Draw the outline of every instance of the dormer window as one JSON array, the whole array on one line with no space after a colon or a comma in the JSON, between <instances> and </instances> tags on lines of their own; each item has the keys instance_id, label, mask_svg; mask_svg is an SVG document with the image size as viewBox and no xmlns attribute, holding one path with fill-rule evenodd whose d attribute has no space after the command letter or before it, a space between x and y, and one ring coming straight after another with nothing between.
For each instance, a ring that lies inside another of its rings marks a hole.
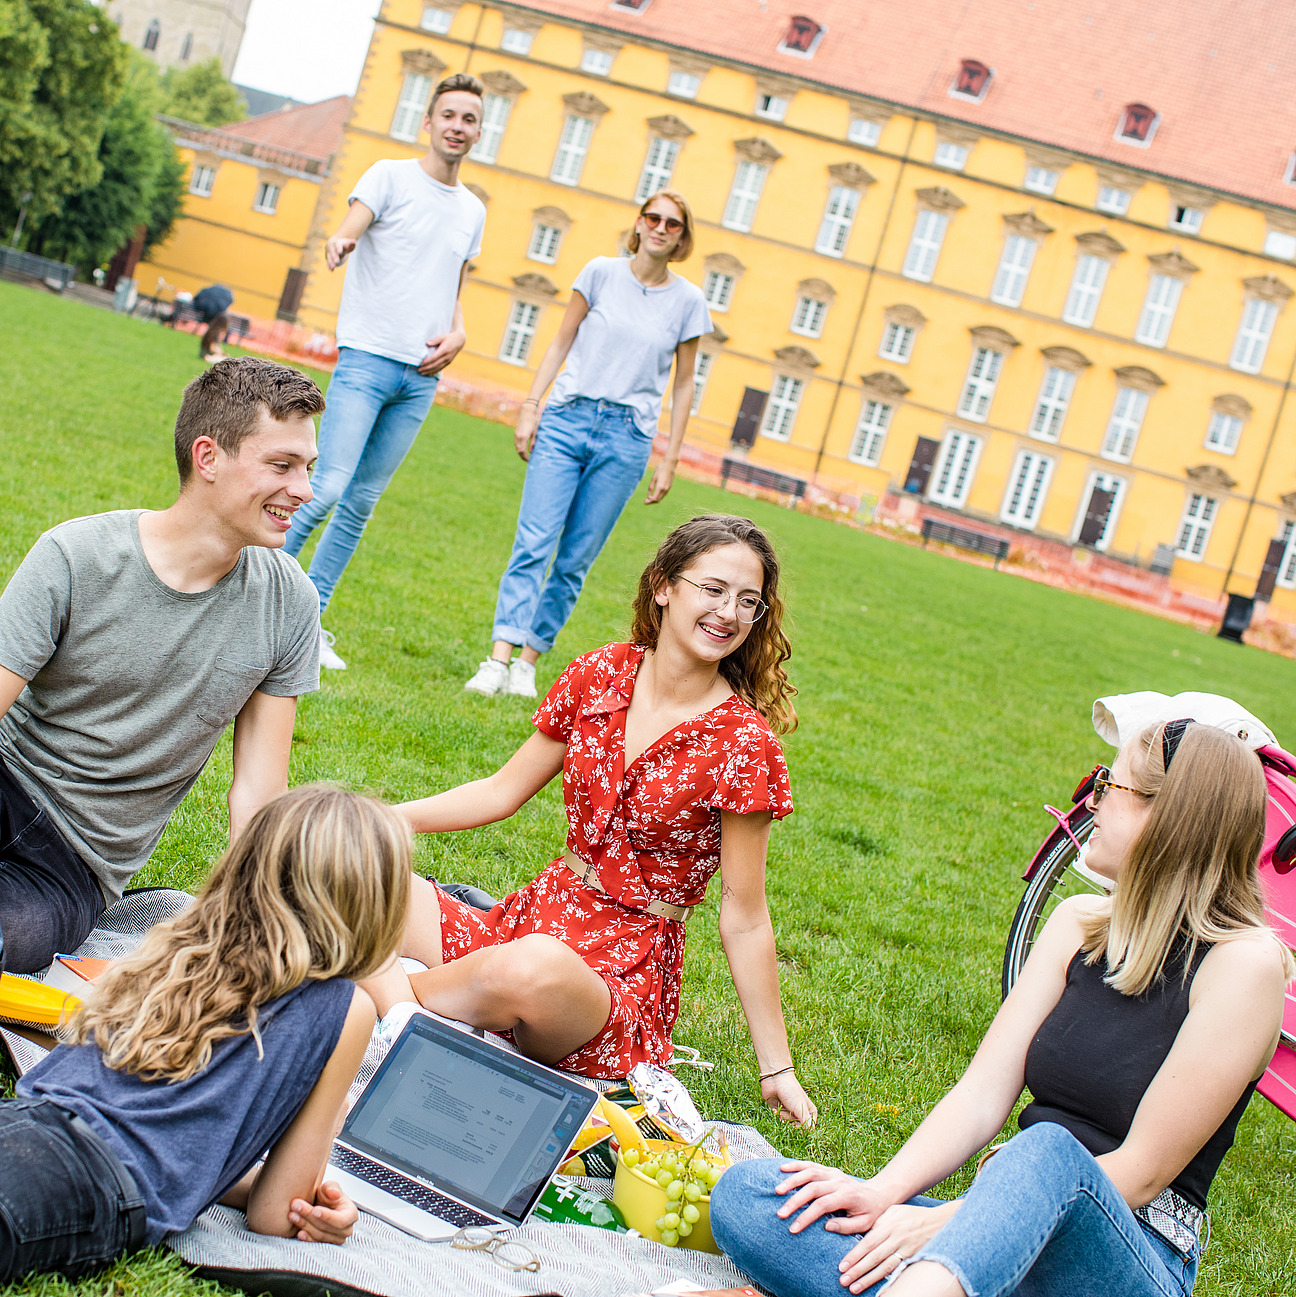
<instances>
[{"instance_id":1,"label":"dormer window","mask_svg":"<svg viewBox=\"0 0 1296 1297\"><path fill-rule=\"evenodd\" d=\"M1288 184L1296 185L1296 150L1289 155L1283 177L1284 182Z\"/></svg>"},{"instance_id":2,"label":"dormer window","mask_svg":"<svg viewBox=\"0 0 1296 1297\"><path fill-rule=\"evenodd\" d=\"M1149 146L1159 125L1159 115L1147 105L1134 103L1127 106L1122 115L1116 134L1116 140L1145 147Z\"/></svg>"},{"instance_id":3,"label":"dormer window","mask_svg":"<svg viewBox=\"0 0 1296 1297\"><path fill-rule=\"evenodd\" d=\"M613 0L610 7L614 10L624 10L638 13L644 11L652 0Z\"/></svg>"},{"instance_id":4,"label":"dormer window","mask_svg":"<svg viewBox=\"0 0 1296 1297\"><path fill-rule=\"evenodd\" d=\"M949 92L951 96L979 102L983 99L993 75L993 70L978 60L964 59Z\"/></svg>"},{"instance_id":5,"label":"dormer window","mask_svg":"<svg viewBox=\"0 0 1296 1297\"><path fill-rule=\"evenodd\" d=\"M805 58L812 58L821 40L826 28L809 17L801 16L793 16L789 21L789 25L782 41L778 47L778 52Z\"/></svg>"}]
</instances>

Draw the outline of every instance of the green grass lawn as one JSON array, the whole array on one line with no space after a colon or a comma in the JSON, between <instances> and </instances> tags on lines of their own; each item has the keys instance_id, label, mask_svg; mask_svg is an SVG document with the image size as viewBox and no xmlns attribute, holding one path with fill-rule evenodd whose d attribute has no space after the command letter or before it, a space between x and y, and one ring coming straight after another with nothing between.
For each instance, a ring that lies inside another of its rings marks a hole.
<instances>
[{"instance_id":1,"label":"green grass lawn","mask_svg":"<svg viewBox=\"0 0 1296 1297\"><path fill-rule=\"evenodd\" d=\"M966 1065L998 1003L1002 945L1021 889L1020 873L1049 825L1040 803L1059 803L1106 748L1088 722L1094 697L1146 688L1230 694L1296 742L1296 663L1132 612L682 480L663 504L646 509L641 489L592 572L574 617L538 670L542 692L573 656L627 633L630 600L640 570L668 529L699 511L739 510L770 529L784 558L801 728L785 742L798 812L772 831L769 883L793 1053L822 1118L814 1133L787 1131L760 1106L754 1059L717 937L715 895L692 921L677 1042L698 1046L716 1070L682 1073L707 1115L754 1124L783 1150L866 1173L888 1157ZM300 703L292 781L329 780L392 799L423 795L493 771L530 732L527 702L465 695L461 685L485 654L497 581L508 556L523 473L508 428L437 409L379 509L326 617L350 666ZM0 282L0 582L44 529L68 517L124 506L165 507L175 494L170 434L182 387L199 369L195 339ZM1290 1294L1296 1266L1296 1126L1256 1098L1213 1192L1214 1236L1197 1291L1215 1294ZM474 881L498 894L527 880L561 849L566 829L556 782L507 824L420 843L420 867L442 879ZM178 812L140 883L196 887L225 842L229 738ZM200 1292L173 1257L148 1254L80 1286L36 1279L2 1293Z\"/></svg>"}]
</instances>

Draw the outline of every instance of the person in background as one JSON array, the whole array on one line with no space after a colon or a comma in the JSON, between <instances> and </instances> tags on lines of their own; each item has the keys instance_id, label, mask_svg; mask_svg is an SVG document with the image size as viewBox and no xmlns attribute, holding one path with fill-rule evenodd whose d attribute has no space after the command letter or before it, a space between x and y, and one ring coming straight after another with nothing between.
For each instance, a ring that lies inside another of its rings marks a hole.
<instances>
[{"instance_id":1,"label":"person in background","mask_svg":"<svg viewBox=\"0 0 1296 1297\"><path fill-rule=\"evenodd\" d=\"M200 341L200 359L207 363L213 363L226 357L222 345L227 335L229 327L228 317L223 313L216 316L203 331Z\"/></svg>"},{"instance_id":2,"label":"person in background","mask_svg":"<svg viewBox=\"0 0 1296 1297\"><path fill-rule=\"evenodd\" d=\"M68 1025L68 1039L18 1081L15 1098L0 1100L0 1284L46 1269L78 1278L141 1246L156 1246L217 1201L244 1211L251 1231L280 1237L342 1244L358 1216L338 1184L322 1180L334 1137L376 1019L372 1001L355 983L391 961L406 918L411 851L408 829L398 815L380 803L344 791L310 785L285 794L261 809L215 867L200 896L180 917L151 929L137 953L110 966Z\"/></svg>"},{"instance_id":3,"label":"person in background","mask_svg":"<svg viewBox=\"0 0 1296 1297\"><path fill-rule=\"evenodd\" d=\"M202 323L209 323L218 316L226 313L234 300L234 294L229 288L221 284L213 284L202 289L192 297L192 305Z\"/></svg>"},{"instance_id":4,"label":"person in background","mask_svg":"<svg viewBox=\"0 0 1296 1297\"><path fill-rule=\"evenodd\" d=\"M366 171L350 194L347 215L326 245L326 263L331 272L351 258L343 289L337 325L338 360L329 388L329 406L320 428L320 458L313 481L314 499L296 514L285 548L297 556L313 531L334 510L312 557L308 573L317 590L321 618L382 494L412 446L433 402L438 378L466 343L460 296L469 260L480 253L485 220L485 205L457 179L460 166L480 134L483 86L473 75L455 73L437 84L421 127L431 138L424 158L378 161ZM334 636L320 627L320 665L339 671L347 666L334 648Z\"/></svg>"},{"instance_id":5,"label":"person in background","mask_svg":"<svg viewBox=\"0 0 1296 1297\"><path fill-rule=\"evenodd\" d=\"M711 1227L716 1240L744 1271L777 1297L823 1297L844 1291L903 1297L989 1297L1100 1294L1104 1297L1187 1297L1210 1229L1206 1195L1252 1092L1278 1042L1291 957L1265 922L1256 864L1265 833L1266 783L1258 757L1232 734L1180 719L1148 728L1124 745L1112 770L1099 769L1090 797L1095 819L1084 863L1114 884L1112 897L1073 896L1056 907L964 1075L884 1168L864 1181L816 1164L760 1159L731 1167L711 1196ZM1025 1085L1033 1097L1019 1117L1020 1132L992 1153L964 1198L944 1203L917 1195L943 1180L998 1134Z\"/></svg>"},{"instance_id":6,"label":"person in background","mask_svg":"<svg viewBox=\"0 0 1296 1297\"><path fill-rule=\"evenodd\" d=\"M536 697L535 665L568 620L587 575L647 467L661 412L663 395L674 364L669 442L648 489L646 504L660 503L672 485L692 404L697 340L713 328L702 290L669 268L691 254L694 242L692 213L681 194L664 189L644 201L627 244L632 257L596 257L578 273L564 318L537 371L515 428L515 447L527 466L513 549L499 587L490 654L464 686L472 692ZM552 382L554 391L541 416L540 402Z\"/></svg>"}]
</instances>

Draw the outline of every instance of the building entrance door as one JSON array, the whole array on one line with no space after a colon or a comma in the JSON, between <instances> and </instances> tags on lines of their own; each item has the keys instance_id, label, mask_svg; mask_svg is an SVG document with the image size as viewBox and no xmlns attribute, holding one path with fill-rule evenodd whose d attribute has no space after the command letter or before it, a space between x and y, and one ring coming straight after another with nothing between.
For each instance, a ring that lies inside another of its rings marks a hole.
<instances>
[{"instance_id":1,"label":"building entrance door","mask_svg":"<svg viewBox=\"0 0 1296 1297\"><path fill-rule=\"evenodd\" d=\"M1104 534L1115 497L1115 490L1107 490L1095 485L1091 492L1078 538L1080 545L1096 546Z\"/></svg>"},{"instance_id":2,"label":"building entrance door","mask_svg":"<svg viewBox=\"0 0 1296 1297\"><path fill-rule=\"evenodd\" d=\"M767 391L746 387L741 404L733 426L731 437L731 446L749 449L753 446L761 424L768 396Z\"/></svg>"},{"instance_id":3,"label":"building entrance door","mask_svg":"<svg viewBox=\"0 0 1296 1297\"><path fill-rule=\"evenodd\" d=\"M940 445L938 441L924 437L918 437L903 487L906 493L921 495L925 494Z\"/></svg>"}]
</instances>

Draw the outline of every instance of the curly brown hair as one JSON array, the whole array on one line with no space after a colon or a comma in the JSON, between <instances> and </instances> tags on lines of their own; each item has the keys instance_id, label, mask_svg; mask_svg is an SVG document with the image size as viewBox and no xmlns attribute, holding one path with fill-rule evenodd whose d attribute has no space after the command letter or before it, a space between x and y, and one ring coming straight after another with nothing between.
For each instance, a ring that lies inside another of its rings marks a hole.
<instances>
[{"instance_id":1,"label":"curly brown hair","mask_svg":"<svg viewBox=\"0 0 1296 1297\"><path fill-rule=\"evenodd\" d=\"M715 514L696 517L672 531L642 574L635 600L632 633L633 642L655 650L662 622L662 609L654 597L664 584L675 582L697 557L729 544L743 544L757 556L763 567L762 597L768 609L739 648L719 662L720 673L736 694L763 715L775 733L790 733L798 723L792 699L798 691L789 681L783 664L791 657L791 645L781 626L786 608L778 590L779 562L769 537L749 519L731 515Z\"/></svg>"}]
</instances>

